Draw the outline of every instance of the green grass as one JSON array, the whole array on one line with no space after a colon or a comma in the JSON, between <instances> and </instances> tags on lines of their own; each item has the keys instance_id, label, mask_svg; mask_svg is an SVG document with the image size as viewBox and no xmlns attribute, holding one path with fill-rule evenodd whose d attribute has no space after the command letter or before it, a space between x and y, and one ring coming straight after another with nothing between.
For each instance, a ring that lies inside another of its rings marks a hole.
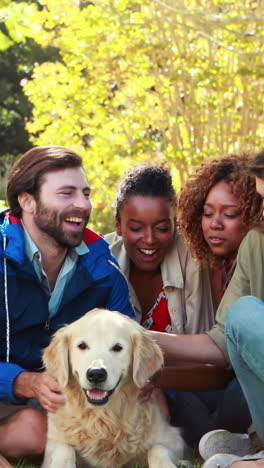
<instances>
[{"instance_id":1,"label":"green grass","mask_svg":"<svg viewBox=\"0 0 264 468\"><path fill-rule=\"evenodd\" d=\"M16 468L39 468L40 466L41 465L36 465L28 464L24 462L19 462L16 466ZM133 467L136 468L143 468L145 467L141 467L137 465L138 466Z\"/></svg>"},{"instance_id":2,"label":"green grass","mask_svg":"<svg viewBox=\"0 0 264 468\"><path fill-rule=\"evenodd\" d=\"M40 466L41 465L37 465L27 464L28 463L21 461L23 462L19 462L16 466L16 468L39 468ZM136 468L143 468L145 467L141 467L137 465L138 466L133 467Z\"/></svg>"},{"instance_id":3,"label":"green grass","mask_svg":"<svg viewBox=\"0 0 264 468\"><path fill-rule=\"evenodd\" d=\"M28 464L27 463L22 461L23 462L19 462L16 466L15 464L16 468L36 468L40 467L40 465L36 465Z\"/></svg>"},{"instance_id":4,"label":"green grass","mask_svg":"<svg viewBox=\"0 0 264 468\"><path fill-rule=\"evenodd\" d=\"M19 462L16 466L16 468L39 468L40 466L41 465L36 465L28 464L24 462ZM191 468L201 468L201 466L203 462L199 458L192 463ZM138 465L133 468L146 468L148 467L143 467ZM177 468L181 468L181 465L177 465ZM182 465L182 468L186 468L186 467Z\"/></svg>"},{"instance_id":5,"label":"green grass","mask_svg":"<svg viewBox=\"0 0 264 468\"><path fill-rule=\"evenodd\" d=\"M20 461L16 466L16 468L39 468L40 466L41 465L37 465L27 464L26 462ZM203 462L198 456L196 459L195 457L192 463L191 468L201 468L201 466ZM181 464L177 465L177 468L187 468L183 465L179 465ZM146 468L148 467L143 467L138 465L133 468Z\"/></svg>"}]
</instances>

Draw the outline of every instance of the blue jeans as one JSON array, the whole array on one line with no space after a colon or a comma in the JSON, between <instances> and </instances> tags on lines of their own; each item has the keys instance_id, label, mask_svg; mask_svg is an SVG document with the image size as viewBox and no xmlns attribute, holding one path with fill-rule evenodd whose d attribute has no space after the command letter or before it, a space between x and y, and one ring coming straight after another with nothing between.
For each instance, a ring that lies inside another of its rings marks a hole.
<instances>
[{"instance_id":1,"label":"blue jeans","mask_svg":"<svg viewBox=\"0 0 264 468\"><path fill-rule=\"evenodd\" d=\"M172 424L182 427L183 436L188 445L193 448L197 447L202 436L207 432L218 429L225 429L234 432L246 432L251 422L251 417L249 411L248 406L238 380L235 378L228 384L224 390L201 392L185 392L181 391L177 392L169 391L166 392L170 411Z\"/></svg>"},{"instance_id":2,"label":"blue jeans","mask_svg":"<svg viewBox=\"0 0 264 468\"><path fill-rule=\"evenodd\" d=\"M236 301L230 308L227 315L225 327L225 332L229 356L246 398L255 428L260 439L264 442L264 303L256 297L249 296L245 296Z\"/></svg>"}]
</instances>

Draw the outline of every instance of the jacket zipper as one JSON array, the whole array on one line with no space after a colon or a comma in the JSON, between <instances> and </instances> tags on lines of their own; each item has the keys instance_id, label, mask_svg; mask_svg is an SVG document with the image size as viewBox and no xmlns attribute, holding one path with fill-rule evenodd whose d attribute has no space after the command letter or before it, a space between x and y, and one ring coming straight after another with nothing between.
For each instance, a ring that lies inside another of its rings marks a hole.
<instances>
[{"instance_id":1,"label":"jacket zipper","mask_svg":"<svg viewBox=\"0 0 264 468\"><path fill-rule=\"evenodd\" d=\"M45 321L45 325L44 326L45 330L49 331L50 329L50 320L49 319Z\"/></svg>"}]
</instances>

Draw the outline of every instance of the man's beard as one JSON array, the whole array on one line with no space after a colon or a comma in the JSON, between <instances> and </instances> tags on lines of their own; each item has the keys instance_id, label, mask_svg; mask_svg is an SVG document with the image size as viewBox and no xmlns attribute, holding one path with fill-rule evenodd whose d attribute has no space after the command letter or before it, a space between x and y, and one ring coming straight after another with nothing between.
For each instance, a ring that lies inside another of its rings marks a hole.
<instances>
[{"instance_id":1,"label":"man's beard","mask_svg":"<svg viewBox=\"0 0 264 468\"><path fill-rule=\"evenodd\" d=\"M90 212L81 212L77 210L69 212L61 212L60 214L54 209L45 206L41 201L37 201L37 213L34 217L34 221L37 227L42 231L49 235L53 239L57 242L57 244L63 247L69 248L78 246L81 242L84 234L85 228L89 220ZM82 230L77 232L73 231L66 232L63 228L64 219L70 216L79 217L84 218L84 226Z\"/></svg>"}]
</instances>

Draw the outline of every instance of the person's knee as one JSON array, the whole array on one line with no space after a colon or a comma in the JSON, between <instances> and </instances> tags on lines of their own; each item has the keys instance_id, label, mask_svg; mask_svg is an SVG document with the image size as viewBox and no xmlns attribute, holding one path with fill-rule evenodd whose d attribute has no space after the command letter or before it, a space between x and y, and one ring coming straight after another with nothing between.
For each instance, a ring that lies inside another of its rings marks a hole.
<instances>
[{"instance_id":1,"label":"person's knee","mask_svg":"<svg viewBox=\"0 0 264 468\"><path fill-rule=\"evenodd\" d=\"M1 447L4 455L14 457L14 458L26 456L38 456L43 454L46 445L47 427L47 415L43 412L37 409L31 408L26 408L15 413L1 424Z\"/></svg>"},{"instance_id":2,"label":"person's knee","mask_svg":"<svg viewBox=\"0 0 264 468\"><path fill-rule=\"evenodd\" d=\"M39 410L32 408L23 410L22 417L20 423L20 430L28 430L28 434L30 434L30 442L32 453L32 455L41 455L44 451L46 443L47 431L47 414Z\"/></svg>"},{"instance_id":3,"label":"person's knee","mask_svg":"<svg viewBox=\"0 0 264 468\"><path fill-rule=\"evenodd\" d=\"M9 463L5 458L0 455L0 468L12 468L12 465L10 464Z\"/></svg>"},{"instance_id":4,"label":"person's knee","mask_svg":"<svg viewBox=\"0 0 264 468\"><path fill-rule=\"evenodd\" d=\"M251 327L255 328L258 321L259 314L263 317L264 309L264 303L259 299L255 297L251 296L243 296L233 303L230 307L227 313L225 324L225 333L227 337L234 336L243 336L244 332L247 336Z\"/></svg>"}]
</instances>

